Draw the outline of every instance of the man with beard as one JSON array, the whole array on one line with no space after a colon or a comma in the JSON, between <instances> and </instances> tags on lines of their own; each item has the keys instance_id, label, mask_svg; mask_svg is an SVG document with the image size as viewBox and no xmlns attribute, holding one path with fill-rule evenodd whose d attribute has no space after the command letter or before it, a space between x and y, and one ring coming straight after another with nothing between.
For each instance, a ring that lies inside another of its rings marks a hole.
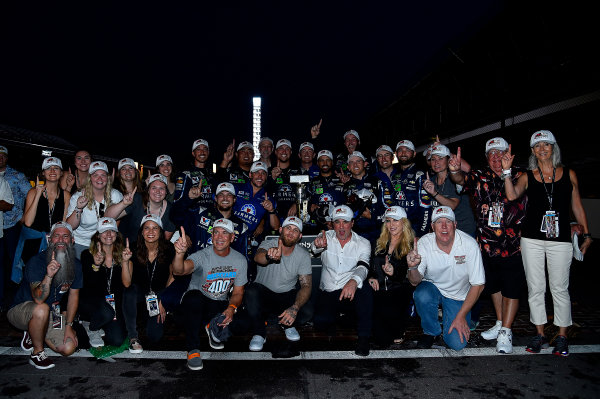
<instances>
[{"instance_id":1,"label":"man with beard","mask_svg":"<svg viewBox=\"0 0 600 399\"><path fill-rule=\"evenodd\" d=\"M47 250L40 253L29 260L25 269L25 274L15 297L13 306L6 315L10 323L17 328L25 331L21 344L23 350L31 353L29 363L40 370L54 367L54 363L48 357L44 350L44 342L54 351L65 356L71 355L76 349L78 344L73 325L79 302L79 290L83 284L81 262L75 258L73 232L71 226L63 221L53 225L49 238L50 244ZM68 299L65 311L63 297L68 291Z\"/></svg>"},{"instance_id":2,"label":"man with beard","mask_svg":"<svg viewBox=\"0 0 600 399\"><path fill-rule=\"evenodd\" d=\"M223 159L217 171L217 182L229 182L233 184L244 184L250 181L250 170L253 164L254 154L253 145L251 142L245 141L241 142L237 147L237 151L235 151L235 140L230 144L229 144L224 154ZM231 164L235 155L236 159L236 165Z\"/></svg>"},{"instance_id":3,"label":"man with beard","mask_svg":"<svg viewBox=\"0 0 600 399\"><path fill-rule=\"evenodd\" d=\"M349 130L343 135L344 145L344 150L340 153L336 155L335 162L335 167L336 171L346 175L350 175L349 167L348 163L349 155L356 151L360 150L360 137L358 133L354 130ZM370 163L366 161L365 168L368 175L370 168Z\"/></svg>"},{"instance_id":4,"label":"man with beard","mask_svg":"<svg viewBox=\"0 0 600 399\"><path fill-rule=\"evenodd\" d=\"M259 144L259 150L260 156L259 160L266 164L268 168L272 168L273 158L272 159L273 152L273 146L274 144L272 139L268 137L261 137Z\"/></svg>"},{"instance_id":5,"label":"man with beard","mask_svg":"<svg viewBox=\"0 0 600 399\"><path fill-rule=\"evenodd\" d=\"M213 200L212 196L213 190L213 185L215 181L213 172L208 161L209 153L209 145L207 141L203 139L198 139L192 144L193 165L190 169L182 172L177 175L175 182L174 203L189 197L189 193L192 188L200 192L194 197L194 205L206 207L210 206Z\"/></svg>"},{"instance_id":6,"label":"man with beard","mask_svg":"<svg viewBox=\"0 0 600 399\"><path fill-rule=\"evenodd\" d=\"M318 176L320 171L318 166L314 163L315 153L315 148L312 142L305 142L300 144L298 157L300 158L300 163L299 174L304 175L308 175L312 179L317 176Z\"/></svg>"},{"instance_id":7,"label":"man with beard","mask_svg":"<svg viewBox=\"0 0 600 399\"><path fill-rule=\"evenodd\" d=\"M255 262L259 265L256 280L247 287L245 294L245 303L252 326L252 337L249 347L250 351L261 351L266 340L266 332L265 317L269 314L276 314L280 319L279 323L284 330L286 338L290 341L297 341L301 338L294 325L300 309L310 299L312 283L312 271L310 255L303 247L297 244L302 237L302 221L293 215L285 219L280 230L280 240L266 240L262 242L254 258ZM300 285L300 290L295 288L298 281Z\"/></svg>"},{"instance_id":8,"label":"man with beard","mask_svg":"<svg viewBox=\"0 0 600 399\"><path fill-rule=\"evenodd\" d=\"M352 231L353 223L353 212L347 205L341 205L334 208L332 213L333 225L333 230L321 233L313 242L311 246L311 252L316 255L320 254L322 265L322 271L320 283L320 289L315 308L316 312L314 319L315 328L327 330L333 337L335 329L336 316L341 309L345 314L349 310L355 310L357 318L357 325L358 340L355 353L360 356L369 356L369 338L371 334L372 324L373 292L369 284L363 284L367 278L371 251L370 242Z\"/></svg>"},{"instance_id":9,"label":"man with beard","mask_svg":"<svg viewBox=\"0 0 600 399\"><path fill-rule=\"evenodd\" d=\"M277 207L277 215L281 221L288 216L294 216L296 213L296 194L294 188L290 183L290 175L299 174L299 172L291 170L291 142L285 138L277 141L275 152L277 159L276 166L272 167L269 174L267 189L268 193L274 197Z\"/></svg>"},{"instance_id":10,"label":"man with beard","mask_svg":"<svg viewBox=\"0 0 600 399\"><path fill-rule=\"evenodd\" d=\"M402 140L397 143L396 150L396 154L399 165L391 178L392 188L393 186L396 205L400 206L406 210L409 219L417 237L421 237L429 231L429 223L431 211L431 196L423 189L423 183L426 179L425 172L418 169L415 164L415 148L413 143L408 140Z\"/></svg>"}]
</instances>

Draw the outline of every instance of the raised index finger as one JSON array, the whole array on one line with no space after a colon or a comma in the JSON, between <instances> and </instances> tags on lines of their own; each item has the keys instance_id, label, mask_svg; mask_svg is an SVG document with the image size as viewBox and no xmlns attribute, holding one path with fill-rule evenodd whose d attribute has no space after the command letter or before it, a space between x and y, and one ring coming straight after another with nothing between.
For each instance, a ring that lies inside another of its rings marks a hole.
<instances>
[{"instance_id":1,"label":"raised index finger","mask_svg":"<svg viewBox=\"0 0 600 399\"><path fill-rule=\"evenodd\" d=\"M511 153L511 146L513 145L509 144L508 149L508 154L510 157Z\"/></svg>"},{"instance_id":2,"label":"raised index finger","mask_svg":"<svg viewBox=\"0 0 600 399\"><path fill-rule=\"evenodd\" d=\"M322 118L321 118L318 125L318 127L319 129L322 123Z\"/></svg>"},{"instance_id":3,"label":"raised index finger","mask_svg":"<svg viewBox=\"0 0 600 399\"><path fill-rule=\"evenodd\" d=\"M417 254L418 253L417 244L418 240L415 236L414 241L414 250Z\"/></svg>"},{"instance_id":4,"label":"raised index finger","mask_svg":"<svg viewBox=\"0 0 600 399\"><path fill-rule=\"evenodd\" d=\"M182 225L180 228L181 233L181 237L184 239L186 238L185 233L184 227Z\"/></svg>"},{"instance_id":5,"label":"raised index finger","mask_svg":"<svg viewBox=\"0 0 600 399\"><path fill-rule=\"evenodd\" d=\"M51 260L54 261L55 259L55 251L53 251L52 254Z\"/></svg>"},{"instance_id":6,"label":"raised index finger","mask_svg":"<svg viewBox=\"0 0 600 399\"><path fill-rule=\"evenodd\" d=\"M129 249L129 240L130 239L126 238L126 248Z\"/></svg>"},{"instance_id":7,"label":"raised index finger","mask_svg":"<svg viewBox=\"0 0 600 399\"><path fill-rule=\"evenodd\" d=\"M461 147L458 147L457 150L456 157L459 159L457 160L461 160Z\"/></svg>"}]
</instances>

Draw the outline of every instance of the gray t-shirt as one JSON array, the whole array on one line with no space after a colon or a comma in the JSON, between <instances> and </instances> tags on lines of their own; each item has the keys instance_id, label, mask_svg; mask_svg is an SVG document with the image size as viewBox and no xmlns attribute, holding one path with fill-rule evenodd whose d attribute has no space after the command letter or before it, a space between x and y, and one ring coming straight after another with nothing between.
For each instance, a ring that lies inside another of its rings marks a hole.
<instances>
[{"instance_id":1,"label":"gray t-shirt","mask_svg":"<svg viewBox=\"0 0 600 399\"><path fill-rule=\"evenodd\" d=\"M440 194L448 198L457 198L461 201L458 206L454 211L456 218L457 228L473 237L475 236L476 228L476 224L472 209L471 209L469 196L466 194L460 194L456 192L456 187L447 176L443 184L441 185L437 185L437 178L432 178L436 189ZM434 199L432 202L432 206L439 206L439 203Z\"/></svg>"},{"instance_id":2,"label":"gray t-shirt","mask_svg":"<svg viewBox=\"0 0 600 399\"><path fill-rule=\"evenodd\" d=\"M194 268L188 290L199 290L207 297L214 300L227 300L230 290L235 286L244 286L247 282L247 262L245 257L237 251L231 249L228 255L224 257L217 255L213 249L212 245L191 255L187 258L194 263Z\"/></svg>"},{"instance_id":3,"label":"gray t-shirt","mask_svg":"<svg viewBox=\"0 0 600 399\"><path fill-rule=\"evenodd\" d=\"M310 275L312 272L311 260L309 252L299 245L295 245L294 249L289 256L282 256L279 263L273 263L266 266L257 265L257 276L255 281L263 285L272 291L278 293L288 292L295 288L299 275ZM270 248L278 246L278 240L264 240L258 248L267 250Z\"/></svg>"}]
</instances>

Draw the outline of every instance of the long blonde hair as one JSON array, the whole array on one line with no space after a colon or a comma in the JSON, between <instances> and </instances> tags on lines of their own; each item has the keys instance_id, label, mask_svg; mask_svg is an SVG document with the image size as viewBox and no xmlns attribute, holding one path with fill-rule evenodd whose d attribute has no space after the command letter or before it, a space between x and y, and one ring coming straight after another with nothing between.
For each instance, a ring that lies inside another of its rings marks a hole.
<instances>
[{"instance_id":1,"label":"long blonde hair","mask_svg":"<svg viewBox=\"0 0 600 399\"><path fill-rule=\"evenodd\" d=\"M116 232L116 238L113 244L112 249L112 255L113 263L120 264L122 263L122 254L125 247L124 238L120 232ZM90 243L89 250L92 256L95 256L98 252L98 243L102 244L100 240L101 233L97 232L92 236Z\"/></svg>"},{"instance_id":2,"label":"long blonde hair","mask_svg":"<svg viewBox=\"0 0 600 399\"><path fill-rule=\"evenodd\" d=\"M91 210L94 209L95 201L91 179L89 176L83 189L82 195L88 200L87 208ZM105 210L112 204L111 199L112 185L110 180L110 176L107 176L107 183L104 189L104 194Z\"/></svg>"},{"instance_id":3,"label":"long blonde hair","mask_svg":"<svg viewBox=\"0 0 600 399\"><path fill-rule=\"evenodd\" d=\"M402 230L400 242L393 250L393 254L396 259L399 259L405 256L412 250L414 242L415 234L410 222L407 218L401 219ZM388 243L391 243L391 235L384 222L381 228L381 233L376 242L375 254L382 254L386 252Z\"/></svg>"}]
</instances>

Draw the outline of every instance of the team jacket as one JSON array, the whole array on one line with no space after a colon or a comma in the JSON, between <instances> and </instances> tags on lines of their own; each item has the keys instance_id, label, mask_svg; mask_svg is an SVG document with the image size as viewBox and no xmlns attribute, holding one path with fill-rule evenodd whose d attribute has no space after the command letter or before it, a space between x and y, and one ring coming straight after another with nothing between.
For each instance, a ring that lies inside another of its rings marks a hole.
<instances>
[{"instance_id":1,"label":"team jacket","mask_svg":"<svg viewBox=\"0 0 600 399\"><path fill-rule=\"evenodd\" d=\"M402 207L406 210L408 218L411 223L417 237L421 237L429 231L430 218L431 214L431 198L427 192L423 189L422 184L426 178L424 172L420 170L419 171L413 163L410 167L403 171L399 167L392 176L391 183L394 190L395 200L395 204Z\"/></svg>"},{"instance_id":2,"label":"team jacket","mask_svg":"<svg viewBox=\"0 0 600 399\"><path fill-rule=\"evenodd\" d=\"M266 189L262 188L258 191L256 195L253 195L253 186L250 182L242 184L234 184L236 191L236 202L234 206L234 214L242 220L248 227L249 234L252 234L256 229L262 220L268 213L261 204L265 198ZM268 198L276 207L276 204L272 197L268 196Z\"/></svg>"},{"instance_id":3,"label":"team jacket","mask_svg":"<svg viewBox=\"0 0 600 399\"><path fill-rule=\"evenodd\" d=\"M378 226L381 227L381 218L385 210L385 207L382 202L382 189L381 182L376 177L365 174L362 179L357 179L353 177L344 185L344 190L347 203L351 195L365 189L373 194L374 199L368 207L371 213L371 219L363 217L360 214L355 216L355 218L353 230L363 237L371 241L379 236Z\"/></svg>"},{"instance_id":4,"label":"team jacket","mask_svg":"<svg viewBox=\"0 0 600 399\"><path fill-rule=\"evenodd\" d=\"M193 202L192 208L199 206L206 208L212 206L215 180L215 176L211 170L207 168L199 168L193 165L190 169L182 172L177 175L175 182L174 203L175 203L185 198L189 199L188 194L191 188L198 185L202 179L202 194Z\"/></svg>"}]
</instances>

